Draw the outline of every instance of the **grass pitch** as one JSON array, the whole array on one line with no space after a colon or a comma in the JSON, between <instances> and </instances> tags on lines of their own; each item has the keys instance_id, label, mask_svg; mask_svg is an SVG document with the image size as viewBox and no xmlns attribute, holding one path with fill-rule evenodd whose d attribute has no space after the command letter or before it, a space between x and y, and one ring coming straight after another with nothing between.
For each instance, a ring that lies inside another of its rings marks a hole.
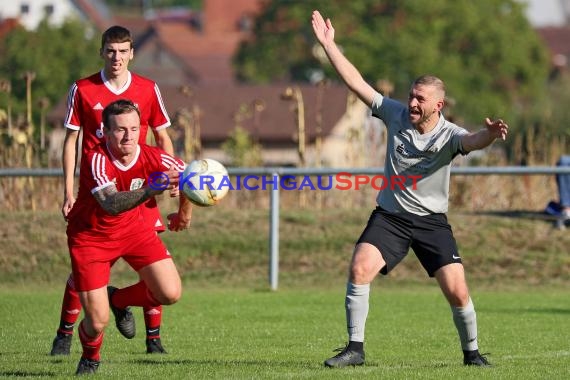
<instances>
[{"instance_id":1,"label":"grass pitch","mask_svg":"<svg viewBox=\"0 0 570 380\"><path fill-rule=\"evenodd\" d=\"M342 379L350 378L429 379L560 379L570 377L570 307L567 290L559 288L532 288L507 291L472 291L478 317L481 352L490 352L489 360L494 364L493 368L464 367L457 336L448 307L435 283L427 280L424 285L395 286L381 280L373 284L366 344L367 365L360 367L337 370L324 368L321 362L346 342L344 315L344 286L341 281L333 289L286 289L275 292L233 289L203 291L186 282L184 296L179 303L165 308L162 335L168 355L146 355L144 344L144 324L140 309L135 309L138 331L134 339L126 340L116 331L112 320L105 337L98 377L113 379L137 378L180 379ZM68 357L52 357L48 355L58 322L61 292L52 290L1 289L3 311L0 316L0 378L72 378L81 352L77 334L73 337L72 354Z\"/></svg>"}]
</instances>

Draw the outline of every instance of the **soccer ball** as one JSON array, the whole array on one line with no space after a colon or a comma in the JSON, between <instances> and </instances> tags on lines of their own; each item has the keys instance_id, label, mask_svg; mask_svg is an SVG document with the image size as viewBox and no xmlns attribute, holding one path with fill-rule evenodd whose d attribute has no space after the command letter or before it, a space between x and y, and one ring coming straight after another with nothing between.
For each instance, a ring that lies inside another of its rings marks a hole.
<instances>
[{"instance_id":1,"label":"soccer ball","mask_svg":"<svg viewBox=\"0 0 570 380\"><path fill-rule=\"evenodd\" d=\"M188 164L181 178L180 187L183 194L195 205L206 207L216 205L222 198L226 196L230 188L229 176L226 168L219 162L215 160L206 158L204 159L195 160Z\"/></svg>"}]
</instances>

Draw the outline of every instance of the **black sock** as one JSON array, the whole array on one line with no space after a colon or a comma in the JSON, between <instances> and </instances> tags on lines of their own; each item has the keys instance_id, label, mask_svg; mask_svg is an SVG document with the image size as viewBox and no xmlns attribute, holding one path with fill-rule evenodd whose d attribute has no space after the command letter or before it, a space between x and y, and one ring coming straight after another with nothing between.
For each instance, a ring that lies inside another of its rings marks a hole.
<instances>
[{"instance_id":1,"label":"black sock","mask_svg":"<svg viewBox=\"0 0 570 380\"><path fill-rule=\"evenodd\" d=\"M464 357L467 358L473 358L478 356L479 355L479 351L477 350L470 351L464 350L463 349Z\"/></svg>"},{"instance_id":2,"label":"black sock","mask_svg":"<svg viewBox=\"0 0 570 380\"><path fill-rule=\"evenodd\" d=\"M148 328L146 329L146 333L147 339L155 339L160 337L160 329L159 327L157 328Z\"/></svg>"},{"instance_id":3,"label":"black sock","mask_svg":"<svg viewBox=\"0 0 570 380\"><path fill-rule=\"evenodd\" d=\"M62 320L61 319L59 328L57 331L58 335L73 335L74 323L70 323Z\"/></svg>"},{"instance_id":4,"label":"black sock","mask_svg":"<svg viewBox=\"0 0 570 380\"><path fill-rule=\"evenodd\" d=\"M349 341L348 348L348 349L352 351L363 352L363 342Z\"/></svg>"}]
</instances>

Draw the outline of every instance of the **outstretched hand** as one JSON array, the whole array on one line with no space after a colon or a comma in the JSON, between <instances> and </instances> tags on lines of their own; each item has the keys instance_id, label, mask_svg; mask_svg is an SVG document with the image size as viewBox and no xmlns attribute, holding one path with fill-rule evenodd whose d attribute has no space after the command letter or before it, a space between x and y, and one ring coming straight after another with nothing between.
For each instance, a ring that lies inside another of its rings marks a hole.
<instances>
[{"instance_id":1,"label":"outstretched hand","mask_svg":"<svg viewBox=\"0 0 570 380\"><path fill-rule=\"evenodd\" d=\"M488 131L497 138L502 138L500 139L505 140L508 132L508 125L501 119L495 120L493 121L488 118L485 119L485 124Z\"/></svg>"},{"instance_id":2,"label":"outstretched hand","mask_svg":"<svg viewBox=\"0 0 570 380\"><path fill-rule=\"evenodd\" d=\"M190 219L186 220L182 220L179 213L172 213L167 216L168 222L169 220L168 226L168 230L178 232L189 228L191 220Z\"/></svg>"},{"instance_id":3,"label":"outstretched hand","mask_svg":"<svg viewBox=\"0 0 570 380\"><path fill-rule=\"evenodd\" d=\"M324 45L330 42L334 41L334 37L335 31L329 18L327 18L325 22L319 11L315 10L312 14L312 25L314 33L320 44Z\"/></svg>"}]
</instances>

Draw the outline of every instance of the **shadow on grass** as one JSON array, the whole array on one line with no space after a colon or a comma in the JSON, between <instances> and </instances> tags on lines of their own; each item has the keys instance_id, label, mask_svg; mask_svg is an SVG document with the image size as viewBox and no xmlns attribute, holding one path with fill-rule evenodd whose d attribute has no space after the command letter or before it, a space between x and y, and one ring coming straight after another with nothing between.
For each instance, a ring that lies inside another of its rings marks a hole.
<instances>
[{"instance_id":1,"label":"shadow on grass","mask_svg":"<svg viewBox=\"0 0 570 380\"><path fill-rule=\"evenodd\" d=\"M541 314L545 315L550 314L570 315L570 308L509 308L505 308L501 309L491 308L478 307L476 311L484 311L490 313L512 314L514 313L518 315L521 314Z\"/></svg>"},{"instance_id":2,"label":"shadow on grass","mask_svg":"<svg viewBox=\"0 0 570 380\"><path fill-rule=\"evenodd\" d=\"M129 361L136 364L155 365L204 365L229 366L241 367L242 366L267 366L269 365L273 367L278 366L288 368L298 366L309 367L313 367L315 363L311 362L289 361L263 360L251 360L229 359L225 360L219 359L209 359L205 360L201 359L174 359L170 360L134 359Z\"/></svg>"},{"instance_id":3,"label":"shadow on grass","mask_svg":"<svg viewBox=\"0 0 570 380\"><path fill-rule=\"evenodd\" d=\"M514 210L508 210L506 211L482 211L466 212L465 214L502 217L515 219L519 219L536 220L555 225L559 217L551 215L542 212L536 211ZM564 223L566 227L570 226L570 220L566 220Z\"/></svg>"},{"instance_id":4,"label":"shadow on grass","mask_svg":"<svg viewBox=\"0 0 570 380\"><path fill-rule=\"evenodd\" d=\"M16 377L20 378L31 377L57 377L61 376L61 374L53 372L39 371L0 371L0 378L7 377Z\"/></svg>"}]
</instances>

